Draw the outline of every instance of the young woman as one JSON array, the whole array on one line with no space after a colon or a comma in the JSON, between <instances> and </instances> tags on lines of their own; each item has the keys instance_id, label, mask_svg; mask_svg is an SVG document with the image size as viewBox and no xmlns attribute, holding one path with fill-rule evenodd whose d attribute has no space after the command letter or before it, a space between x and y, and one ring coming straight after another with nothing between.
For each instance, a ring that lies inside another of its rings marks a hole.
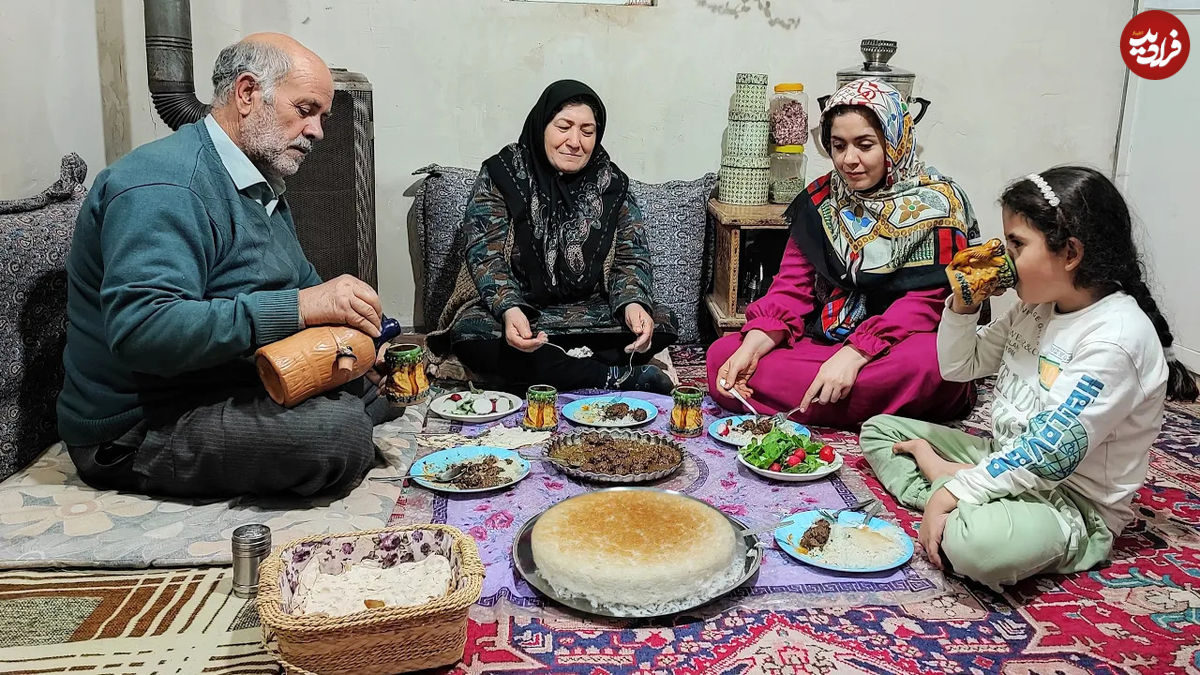
<instances>
[{"instance_id":1,"label":"young woman","mask_svg":"<svg viewBox=\"0 0 1200 675\"><path fill-rule=\"evenodd\" d=\"M901 94L883 82L866 79L849 83L835 93L822 117L822 141L833 159L835 170L813 182L786 212L792 228L779 270L767 294L747 308L747 321L740 334L720 338L708 352L709 391L723 407L741 412L741 405L728 394L733 387L763 414L800 408L791 418L808 424L852 428L878 413L898 413L929 420L947 420L963 416L974 403L972 384L945 381L937 370L935 333L949 289L944 269L955 253L977 237L977 225L967 196L955 183L916 159L912 120Z\"/></svg>"}]
</instances>

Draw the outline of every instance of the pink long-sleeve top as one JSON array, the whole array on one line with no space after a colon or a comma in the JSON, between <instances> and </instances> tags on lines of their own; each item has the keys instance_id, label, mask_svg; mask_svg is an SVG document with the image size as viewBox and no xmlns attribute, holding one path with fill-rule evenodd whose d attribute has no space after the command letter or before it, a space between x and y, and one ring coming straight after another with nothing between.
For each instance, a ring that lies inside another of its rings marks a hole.
<instances>
[{"instance_id":1,"label":"pink long-sleeve top","mask_svg":"<svg viewBox=\"0 0 1200 675\"><path fill-rule=\"evenodd\" d=\"M783 331L784 338L779 346L786 347L798 342L804 334L805 317L819 309L814 293L815 271L795 242L789 238L779 269L766 295L749 305L746 311L747 321L742 330L743 334L755 329L766 331ZM869 359L874 359L886 353L890 347L915 333L936 331L949 288L909 291L895 301L883 313L866 318L845 341Z\"/></svg>"}]
</instances>

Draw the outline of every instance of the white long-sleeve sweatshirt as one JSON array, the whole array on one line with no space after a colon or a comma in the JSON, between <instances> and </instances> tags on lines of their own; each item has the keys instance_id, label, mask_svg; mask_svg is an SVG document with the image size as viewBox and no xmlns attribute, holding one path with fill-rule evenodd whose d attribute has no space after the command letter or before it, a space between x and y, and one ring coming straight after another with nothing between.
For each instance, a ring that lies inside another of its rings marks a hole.
<instances>
[{"instance_id":1,"label":"white long-sleeve sweatshirt","mask_svg":"<svg viewBox=\"0 0 1200 675\"><path fill-rule=\"evenodd\" d=\"M977 504L1032 490L1047 491L1062 483L1096 505L1114 536L1133 518L1130 503L1147 476L1150 447L1162 426L1168 369L1162 346L1152 323L1132 297L1117 291L1081 310L1065 314L1056 312L1052 304L1020 304L986 327L976 328L977 315L959 315L946 306L936 339L941 374L949 381L966 381L997 374L991 426L999 449L973 468L960 471L944 486L961 501Z\"/></svg>"}]
</instances>

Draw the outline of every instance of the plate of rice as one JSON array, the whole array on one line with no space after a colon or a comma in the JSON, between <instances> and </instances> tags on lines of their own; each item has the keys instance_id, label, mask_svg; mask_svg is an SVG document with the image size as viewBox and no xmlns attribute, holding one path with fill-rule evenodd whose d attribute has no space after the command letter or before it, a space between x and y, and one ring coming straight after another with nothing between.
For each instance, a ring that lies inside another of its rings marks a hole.
<instances>
[{"instance_id":1,"label":"plate of rice","mask_svg":"<svg viewBox=\"0 0 1200 675\"><path fill-rule=\"evenodd\" d=\"M658 408L648 401L616 394L610 394L576 400L563 406L562 415L569 420L581 425L602 428L624 428L644 425L654 420L658 414Z\"/></svg>"},{"instance_id":2,"label":"plate of rice","mask_svg":"<svg viewBox=\"0 0 1200 675\"><path fill-rule=\"evenodd\" d=\"M915 553L912 539L898 526L876 517L864 525L864 514L856 512L842 512L836 523L832 523L815 510L798 514L791 524L774 531L778 547L793 558L810 565L838 572L867 573L888 571L907 563Z\"/></svg>"},{"instance_id":3,"label":"plate of rice","mask_svg":"<svg viewBox=\"0 0 1200 675\"><path fill-rule=\"evenodd\" d=\"M575 610L609 617L653 617L675 614L699 607L741 586L757 574L762 561L763 548L756 535L741 533L744 524L704 502L681 493L659 489L622 487L584 493L565 499L530 519L517 533L513 546L514 566L524 581L547 597Z\"/></svg>"}]
</instances>

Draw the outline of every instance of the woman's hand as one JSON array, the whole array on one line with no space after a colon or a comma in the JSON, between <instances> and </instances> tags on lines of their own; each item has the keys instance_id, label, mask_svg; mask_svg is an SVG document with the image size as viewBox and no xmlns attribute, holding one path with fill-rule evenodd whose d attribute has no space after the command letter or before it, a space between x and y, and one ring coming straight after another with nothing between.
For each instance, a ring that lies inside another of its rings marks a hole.
<instances>
[{"instance_id":1,"label":"woman's hand","mask_svg":"<svg viewBox=\"0 0 1200 675\"><path fill-rule=\"evenodd\" d=\"M640 304L634 302L626 305L624 310L625 322L630 331L637 335L637 339L625 348L626 353L636 352L645 353L650 347L654 331L654 321L647 312Z\"/></svg>"},{"instance_id":2,"label":"woman's hand","mask_svg":"<svg viewBox=\"0 0 1200 675\"><path fill-rule=\"evenodd\" d=\"M720 368L718 372L718 386L727 391L735 389L744 398L752 398L754 391L748 386L748 381L755 371L760 357L755 352L752 348L748 348L748 344L744 342L727 360Z\"/></svg>"},{"instance_id":3,"label":"woman's hand","mask_svg":"<svg viewBox=\"0 0 1200 675\"><path fill-rule=\"evenodd\" d=\"M516 349L525 352L531 352L535 351L548 341L548 336L543 332L539 332L534 336L527 317L519 307L512 307L504 312L504 333L507 343Z\"/></svg>"},{"instance_id":4,"label":"woman's hand","mask_svg":"<svg viewBox=\"0 0 1200 675\"><path fill-rule=\"evenodd\" d=\"M943 487L933 493L926 504L918 535L918 539L928 558L935 567L941 570L945 569L941 556L940 547L947 521L951 512L957 508L958 499L947 488Z\"/></svg>"},{"instance_id":5,"label":"woman's hand","mask_svg":"<svg viewBox=\"0 0 1200 675\"><path fill-rule=\"evenodd\" d=\"M861 369L869 362L868 358L849 345L845 345L822 365L801 402L800 412L806 412L810 404L815 403L826 404L835 403L846 397L853 386Z\"/></svg>"},{"instance_id":6,"label":"woman's hand","mask_svg":"<svg viewBox=\"0 0 1200 675\"><path fill-rule=\"evenodd\" d=\"M752 329L744 337L741 345L718 370L717 386L726 391L736 389L739 394L745 398L751 398L755 392L747 383L756 370L759 360L773 349L783 338L782 331L765 331Z\"/></svg>"}]
</instances>

